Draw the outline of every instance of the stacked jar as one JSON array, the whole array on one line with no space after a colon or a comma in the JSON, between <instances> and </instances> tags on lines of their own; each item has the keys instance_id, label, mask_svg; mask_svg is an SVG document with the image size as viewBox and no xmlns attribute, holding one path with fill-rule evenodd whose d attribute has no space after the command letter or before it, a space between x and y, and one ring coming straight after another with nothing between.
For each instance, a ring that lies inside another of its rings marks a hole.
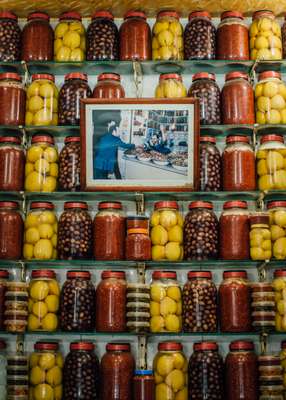
<instances>
[{"instance_id":1,"label":"stacked jar","mask_svg":"<svg viewBox=\"0 0 286 400\"><path fill-rule=\"evenodd\" d=\"M120 82L121 82L121 78L119 74L113 73L104 73L99 75L97 79L97 83L93 91L92 96L93 98L108 99L117 99L124 98L125 96L125 92L123 87Z\"/></svg>"},{"instance_id":2,"label":"stacked jar","mask_svg":"<svg viewBox=\"0 0 286 400\"><path fill-rule=\"evenodd\" d=\"M208 192L213 191L221 191L222 169L222 162L220 153L216 145L216 138L211 136L200 136L200 191L204 191Z\"/></svg>"},{"instance_id":3,"label":"stacked jar","mask_svg":"<svg viewBox=\"0 0 286 400\"><path fill-rule=\"evenodd\" d=\"M283 340L281 343L281 351L279 357L280 355L281 367L282 365L283 379L284 392L285 394L286 382L286 341Z\"/></svg>"},{"instance_id":4,"label":"stacked jar","mask_svg":"<svg viewBox=\"0 0 286 400\"><path fill-rule=\"evenodd\" d=\"M139 333L149 332L150 324L150 286L146 284L141 283L137 283L133 284L129 283L127 286L126 301L126 324L128 331L132 332Z\"/></svg>"},{"instance_id":5,"label":"stacked jar","mask_svg":"<svg viewBox=\"0 0 286 400\"><path fill-rule=\"evenodd\" d=\"M18 19L16 15L12 12L8 11L2 11L0 14L0 61L9 62L19 61L21 52L21 30L18 24Z\"/></svg>"},{"instance_id":6,"label":"stacked jar","mask_svg":"<svg viewBox=\"0 0 286 400\"><path fill-rule=\"evenodd\" d=\"M22 251L23 229L23 221L22 216L19 210L19 205L17 202L9 201L0 201L0 258L6 260L14 260L21 259Z\"/></svg>"},{"instance_id":7,"label":"stacked jar","mask_svg":"<svg viewBox=\"0 0 286 400\"><path fill-rule=\"evenodd\" d=\"M6 400L7 398L7 387L6 389L7 383L7 366L6 347L6 341L1 339L0 342L0 400Z\"/></svg>"},{"instance_id":8,"label":"stacked jar","mask_svg":"<svg viewBox=\"0 0 286 400\"><path fill-rule=\"evenodd\" d=\"M61 190L68 191L79 191L81 186L80 183L80 172L81 168L80 161L80 137L74 136L67 136L64 141L65 145L61 151L59 157L59 186Z\"/></svg>"},{"instance_id":9,"label":"stacked jar","mask_svg":"<svg viewBox=\"0 0 286 400\"><path fill-rule=\"evenodd\" d=\"M283 379L282 368L280 364L280 360L279 356L275 355L266 354L258 357L259 373L259 400L273 400L271 399L279 400L283 400L284 396L283 392L284 390L283 383Z\"/></svg>"},{"instance_id":10,"label":"stacked jar","mask_svg":"<svg viewBox=\"0 0 286 400\"><path fill-rule=\"evenodd\" d=\"M270 224L271 237L272 245L272 254L275 259L282 260L286 259L286 230L285 232L286 226L286 201L272 201L267 203L267 209L269 210Z\"/></svg>"},{"instance_id":11,"label":"stacked jar","mask_svg":"<svg viewBox=\"0 0 286 400\"><path fill-rule=\"evenodd\" d=\"M159 83L156 88L155 93L155 97L158 98L179 98L186 97L187 95L187 91L182 81L182 78L180 74L172 73L168 74L161 74L159 79Z\"/></svg>"},{"instance_id":12,"label":"stacked jar","mask_svg":"<svg viewBox=\"0 0 286 400\"><path fill-rule=\"evenodd\" d=\"M133 380L133 400L155 400L155 382L153 372L153 370L148 370L138 369L140 370L135 370Z\"/></svg>"},{"instance_id":13,"label":"stacked jar","mask_svg":"<svg viewBox=\"0 0 286 400\"><path fill-rule=\"evenodd\" d=\"M28 357L24 354L18 353L12 353L7 356L7 389L8 399L15 400L24 400L28 399L29 391L28 361Z\"/></svg>"},{"instance_id":14,"label":"stacked jar","mask_svg":"<svg viewBox=\"0 0 286 400\"><path fill-rule=\"evenodd\" d=\"M275 293L275 301L276 309L275 322L276 330L279 332L286 332L286 298L285 294L286 282L286 269L281 269L274 272L274 279L272 283L272 286Z\"/></svg>"},{"instance_id":15,"label":"stacked jar","mask_svg":"<svg viewBox=\"0 0 286 400\"><path fill-rule=\"evenodd\" d=\"M128 229L127 232L125 251L126 260L139 261L146 261L151 259L151 240L149 236L149 232L148 229L136 228Z\"/></svg>"},{"instance_id":16,"label":"stacked jar","mask_svg":"<svg viewBox=\"0 0 286 400\"><path fill-rule=\"evenodd\" d=\"M21 333L25 332L27 326L28 314L28 285L24 282L18 282L14 281L7 284L7 290L5 294L5 302L14 302L9 304L9 307L6 307L5 312L5 319L4 323L6 331L12 333Z\"/></svg>"},{"instance_id":17,"label":"stacked jar","mask_svg":"<svg viewBox=\"0 0 286 400\"><path fill-rule=\"evenodd\" d=\"M5 303L9 300L6 297L7 285L7 281L9 278L9 272L6 270L0 270L0 331L4 331L5 329L4 320L5 322L5 310L10 308L10 304ZM14 306L14 302L11 302L11 307ZM27 303L25 302L24 301L24 305L26 308ZM14 301L14 295L13 297L12 301L13 299Z\"/></svg>"},{"instance_id":18,"label":"stacked jar","mask_svg":"<svg viewBox=\"0 0 286 400\"><path fill-rule=\"evenodd\" d=\"M271 234L269 224L269 215L259 212L252 214L249 219L250 225L250 256L252 260L262 261L263 260L267 260L271 259L272 254L271 245Z\"/></svg>"},{"instance_id":19,"label":"stacked jar","mask_svg":"<svg viewBox=\"0 0 286 400\"><path fill-rule=\"evenodd\" d=\"M25 125L25 114L26 98L26 94L22 80L21 76L16 73L6 72L8 73L1 73L0 76L0 125L6 125L21 126Z\"/></svg>"},{"instance_id":20,"label":"stacked jar","mask_svg":"<svg viewBox=\"0 0 286 400\"><path fill-rule=\"evenodd\" d=\"M11 136L4 136L0 138L0 191L22 191L24 186L25 159L25 154L23 146L21 144L21 139L17 137Z\"/></svg>"},{"instance_id":21,"label":"stacked jar","mask_svg":"<svg viewBox=\"0 0 286 400\"><path fill-rule=\"evenodd\" d=\"M271 284L267 282L260 282L251 285L251 301L252 319L252 323L254 330L263 332L267 332L272 331L275 327L275 294ZM281 328L277 325L278 330Z\"/></svg>"}]
</instances>

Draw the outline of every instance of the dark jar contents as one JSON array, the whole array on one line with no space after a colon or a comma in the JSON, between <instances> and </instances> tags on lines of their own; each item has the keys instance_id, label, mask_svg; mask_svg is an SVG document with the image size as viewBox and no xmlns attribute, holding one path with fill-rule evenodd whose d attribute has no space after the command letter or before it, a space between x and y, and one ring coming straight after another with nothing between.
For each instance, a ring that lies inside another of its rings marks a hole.
<instances>
[{"instance_id":1,"label":"dark jar contents","mask_svg":"<svg viewBox=\"0 0 286 400\"><path fill-rule=\"evenodd\" d=\"M65 138L65 145L61 151L59 158L59 185L61 190L70 191L76 191L80 190L80 137L75 137L71 136ZM0 153L0 158L2 154Z\"/></svg>"},{"instance_id":2,"label":"dark jar contents","mask_svg":"<svg viewBox=\"0 0 286 400\"><path fill-rule=\"evenodd\" d=\"M26 92L25 92L21 77L16 73L2 73L0 76L0 125L25 125L25 118L26 96Z\"/></svg>"},{"instance_id":3,"label":"dark jar contents","mask_svg":"<svg viewBox=\"0 0 286 400\"><path fill-rule=\"evenodd\" d=\"M60 299L60 317L61 329L64 331L75 331L79 332L89 331L93 331L95 327L95 288L91 280L90 272L86 271L67 271L67 279L62 288Z\"/></svg>"},{"instance_id":4,"label":"dark jar contents","mask_svg":"<svg viewBox=\"0 0 286 400\"><path fill-rule=\"evenodd\" d=\"M229 201L223 204L223 211L221 214L219 222L220 224L219 236L220 250L220 258L227 260L248 260L250 255L249 242L249 213L247 207L247 203L244 201Z\"/></svg>"},{"instance_id":5,"label":"dark jar contents","mask_svg":"<svg viewBox=\"0 0 286 400\"><path fill-rule=\"evenodd\" d=\"M128 233L126 240L126 247L125 254L126 260L133 260L142 261L151 259L151 240L148 233L147 229L138 228L128 229L127 233Z\"/></svg>"},{"instance_id":6,"label":"dark jar contents","mask_svg":"<svg viewBox=\"0 0 286 400\"><path fill-rule=\"evenodd\" d=\"M152 370L135 370L135 374L133 378L133 400L155 400L155 384L153 372Z\"/></svg>"},{"instance_id":7,"label":"dark jar contents","mask_svg":"<svg viewBox=\"0 0 286 400\"><path fill-rule=\"evenodd\" d=\"M54 35L53 30L49 22L49 17L46 13L42 12L34 12L28 15L28 22L24 27L22 33L22 60L27 61L49 61L53 60L53 51Z\"/></svg>"},{"instance_id":8,"label":"dark jar contents","mask_svg":"<svg viewBox=\"0 0 286 400\"><path fill-rule=\"evenodd\" d=\"M117 271L103 271L101 275L101 281L97 287L96 292L96 332L122 332L126 331L126 295L127 287L125 275L125 272Z\"/></svg>"},{"instance_id":9,"label":"dark jar contents","mask_svg":"<svg viewBox=\"0 0 286 400\"><path fill-rule=\"evenodd\" d=\"M117 99L124 98L125 96L125 92L123 87L120 82L121 80L121 76L115 73L104 73L98 76L96 87L95 85L92 96L94 98L106 99L110 99L114 98Z\"/></svg>"},{"instance_id":10,"label":"dark jar contents","mask_svg":"<svg viewBox=\"0 0 286 400\"><path fill-rule=\"evenodd\" d=\"M101 395L100 400L132 400L132 381L135 364L134 358L131 353L130 345L126 343L108 343L106 346L106 352L101 360Z\"/></svg>"},{"instance_id":11,"label":"dark jar contents","mask_svg":"<svg viewBox=\"0 0 286 400\"><path fill-rule=\"evenodd\" d=\"M255 190L256 186L255 161L255 155L253 147L250 145L248 136L228 136L226 139L226 146L222 154L223 190L228 191L250 191Z\"/></svg>"},{"instance_id":12,"label":"dark jar contents","mask_svg":"<svg viewBox=\"0 0 286 400\"><path fill-rule=\"evenodd\" d=\"M275 317L275 293L271 283L269 282L259 282L251 284L251 297L252 325L255 331L266 332L270 332L276 328L276 331L281 331L281 324L279 327L279 319Z\"/></svg>"},{"instance_id":13,"label":"dark jar contents","mask_svg":"<svg viewBox=\"0 0 286 400\"><path fill-rule=\"evenodd\" d=\"M21 30L18 24L18 20L17 16L13 13L9 11L2 11L0 14L0 61L8 62L19 61L21 52Z\"/></svg>"},{"instance_id":14,"label":"dark jar contents","mask_svg":"<svg viewBox=\"0 0 286 400\"><path fill-rule=\"evenodd\" d=\"M21 259L22 251L23 229L23 225L24 227L22 216L18 210L19 206L17 202L7 201L1 201L0 204L0 259L8 260L9 259L14 260Z\"/></svg>"},{"instance_id":15,"label":"dark jar contents","mask_svg":"<svg viewBox=\"0 0 286 400\"><path fill-rule=\"evenodd\" d=\"M100 366L99 361L94 351L94 344L90 342L72 342L70 345L70 351L65 359L63 370L63 398L70 400L99 400L100 380Z\"/></svg>"},{"instance_id":16,"label":"dark jar contents","mask_svg":"<svg viewBox=\"0 0 286 400\"><path fill-rule=\"evenodd\" d=\"M204 191L208 192L215 191L220 191L222 184L222 164L221 155L216 145L216 137L202 136L200 138L200 191Z\"/></svg>"},{"instance_id":17,"label":"dark jar contents","mask_svg":"<svg viewBox=\"0 0 286 400\"><path fill-rule=\"evenodd\" d=\"M225 271L223 274L223 280L219 288L219 299L220 321L220 330L223 332L228 332L232 333L237 332L247 332L251 331L251 293L249 284L247 278L247 273L244 271Z\"/></svg>"},{"instance_id":18,"label":"dark jar contents","mask_svg":"<svg viewBox=\"0 0 286 400\"><path fill-rule=\"evenodd\" d=\"M126 322L127 328L129 332L142 333L149 332L150 326L150 287L148 284L138 283L132 283L127 285L126 304Z\"/></svg>"},{"instance_id":19,"label":"dark jar contents","mask_svg":"<svg viewBox=\"0 0 286 400\"><path fill-rule=\"evenodd\" d=\"M254 351L254 344L250 341L238 341L232 341L229 347L230 351L227 356L225 362L225 380L226 400L258 400L258 362L257 357Z\"/></svg>"},{"instance_id":20,"label":"dark jar contents","mask_svg":"<svg viewBox=\"0 0 286 400\"><path fill-rule=\"evenodd\" d=\"M6 299L5 295L7 291L7 282L9 278L9 272L6 270L0 270L0 330L3 331L5 330L5 323L4 325L5 319L5 314L6 306L5 304L7 299Z\"/></svg>"},{"instance_id":21,"label":"dark jar contents","mask_svg":"<svg viewBox=\"0 0 286 400\"><path fill-rule=\"evenodd\" d=\"M19 191L23 190L24 184L25 159L25 155L23 147L21 145L21 139L17 137L10 137L6 136L4 137L0 137L0 191Z\"/></svg>"}]
</instances>

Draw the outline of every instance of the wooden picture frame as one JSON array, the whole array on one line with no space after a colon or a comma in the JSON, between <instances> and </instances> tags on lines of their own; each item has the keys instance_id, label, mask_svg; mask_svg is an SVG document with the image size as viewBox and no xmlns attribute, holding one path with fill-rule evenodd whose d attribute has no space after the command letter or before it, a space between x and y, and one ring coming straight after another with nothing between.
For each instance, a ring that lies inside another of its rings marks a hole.
<instances>
[{"instance_id":1,"label":"wooden picture frame","mask_svg":"<svg viewBox=\"0 0 286 400\"><path fill-rule=\"evenodd\" d=\"M136 98L125 98L123 99L87 99L81 100L80 132L81 136L81 186L83 191L193 191L198 189L200 175L199 168L199 149L200 129L199 100L194 98L170 99Z\"/></svg>"}]
</instances>

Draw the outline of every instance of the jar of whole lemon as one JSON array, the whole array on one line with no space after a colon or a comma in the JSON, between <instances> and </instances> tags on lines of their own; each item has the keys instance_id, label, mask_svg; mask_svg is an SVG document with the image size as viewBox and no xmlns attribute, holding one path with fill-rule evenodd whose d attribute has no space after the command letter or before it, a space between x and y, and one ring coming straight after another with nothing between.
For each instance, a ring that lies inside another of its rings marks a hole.
<instances>
[{"instance_id":1,"label":"jar of whole lemon","mask_svg":"<svg viewBox=\"0 0 286 400\"><path fill-rule=\"evenodd\" d=\"M275 323L276 331L282 332L286 332L286 275L286 269L278 269L280 270L275 270L273 275L274 277L272 284L273 289L275 293Z\"/></svg>"},{"instance_id":2,"label":"jar of whole lemon","mask_svg":"<svg viewBox=\"0 0 286 400\"><path fill-rule=\"evenodd\" d=\"M29 192L53 192L57 190L58 167L58 152L57 148L54 144L54 140L52 136L46 135L34 135L31 141L31 145L28 150L26 155L25 174L25 190Z\"/></svg>"},{"instance_id":3,"label":"jar of whole lemon","mask_svg":"<svg viewBox=\"0 0 286 400\"><path fill-rule=\"evenodd\" d=\"M160 76L159 83L156 88L155 93L155 97L158 98L175 98L186 97L187 95L187 91L182 81L182 78L180 74L172 73L170 74L161 74Z\"/></svg>"},{"instance_id":4,"label":"jar of whole lemon","mask_svg":"<svg viewBox=\"0 0 286 400\"><path fill-rule=\"evenodd\" d=\"M286 259L286 201L271 201L267 203L267 209L269 210L270 222L271 237L272 243L272 251L274 259L282 260Z\"/></svg>"},{"instance_id":5,"label":"jar of whole lemon","mask_svg":"<svg viewBox=\"0 0 286 400\"><path fill-rule=\"evenodd\" d=\"M270 260L272 256L271 235L269 224L269 214L258 212L249 217L250 225L250 256L252 260L259 261Z\"/></svg>"},{"instance_id":6,"label":"jar of whole lemon","mask_svg":"<svg viewBox=\"0 0 286 400\"><path fill-rule=\"evenodd\" d=\"M187 375L188 369L188 362L183 352L183 347L181 343L175 342L162 342L158 344L158 352L155 357L153 363L153 367L155 378L155 400L174 400L175 397L181 400L188 400L188 388L187 383L188 379Z\"/></svg>"},{"instance_id":7,"label":"jar of whole lemon","mask_svg":"<svg viewBox=\"0 0 286 400\"><path fill-rule=\"evenodd\" d=\"M58 224L56 215L54 211L54 205L49 202L32 202L30 206L30 211L26 218L24 226L24 245L23 252L24 258L29 260L34 259L41 259L48 260L57 258L57 236Z\"/></svg>"},{"instance_id":8,"label":"jar of whole lemon","mask_svg":"<svg viewBox=\"0 0 286 400\"><path fill-rule=\"evenodd\" d=\"M26 105L25 125L43 126L58 125L58 90L55 84L55 79L53 75L49 74L33 74L32 77L32 82L27 90Z\"/></svg>"},{"instance_id":9,"label":"jar of whole lemon","mask_svg":"<svg viewBox=\"0 0 286 400\"><path fill-rule=\"evenodd\" d=\"M56 342L39 341L34 344L34 352L30 354L29 365L29 400L48 399L61 400L63 396L62 371L64 362L62 354L59 351L59 344Z\"/></svg>"}]
</instances>

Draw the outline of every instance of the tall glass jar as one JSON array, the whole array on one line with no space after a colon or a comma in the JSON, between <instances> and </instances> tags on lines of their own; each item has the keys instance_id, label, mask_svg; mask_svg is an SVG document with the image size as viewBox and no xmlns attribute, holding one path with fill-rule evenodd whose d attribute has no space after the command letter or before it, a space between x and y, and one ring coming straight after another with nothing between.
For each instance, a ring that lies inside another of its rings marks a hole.
<instances>
[{"instance_id":1,"label":"tall glass jar","mask_svg":"<svg viewBox=\"0 0 286 400\"><path fill-rule=\"evenodd\" d=\"M113 99L113 98L117 99L124 98L125 96L125 92L123 87L120 82L121 82L121 78L119 74L113 73L104 73L99 75L97 79L97 83L93 91L92 96L94 98Z\"/></svg>"},{"instance_id":2,"label":"tall glass jar","mask_svg":"<svg viewBox=\"0 0 286 400\"><path fill-rule=\"evenodd\" d=\"M151 299L150 308L151 319L150 322L150 331L154 333L163 332L180 332L182 327L182 299L181 290L177 278L176 272L168 271L155 271L152 275L152 282L150 288Z\"/></svg>"},{"instance_id":3,"label":"tall glass jar","mask_svg":"<svg viewBox=\"0 0 286 400\"><path fill-rule=\"evenodd\" d=\"M153 374L153 370L144 370L140 369L142 370L135 370L134 376L133 379L133 400L155 400L155 383ZM2 400L1 397L0 400Z\"/></svg>"},{"instance_id":4,"label":"tall glass jar","mask_svg":"<svg viewBox=\"0 0 286 400\"><path fill-rule=\"evenodd\" d=\"M7 382L7 364L6 347L6 343L4 340L0 340L0 400L6 400L7 398L7 386L6 388ZM140 398L137 399L140 400ZM154 399L155 398L151 399L154 400Z\"/></svg>"},{"instance_id":5,"label":"tall glass jar","mask_svg":"<svg viewBox=\"0 0 286 400\"><path fill-rule=\"evenodd\" d=\"M127 288L125 272L117 271L103 271L101 275L101 281L98 286L96 292L96 332L122 332L126 331L126 292Z\"/></svg>"},{"instance_id":6,"label":"tall glass jar","mask_svg":"<svg viewBox=\"0 0 286 400\"><path fill-rule=\"evenodd\" d=\"M222 169L222 164L221 155L216 145L216 138L211 136L200 136L200 186L199 190L208 192L213 191L221 191Z\"/></svg>"},{"instance_id":7,"label":"tall glass jar","mask_svg":"<svg viewBox=\"0 0 286 400\"><path fill-rule=\"evenodd\" d=\"M279 269L274 271L274 279L272 283L272 286L275 293L275 313L276 329L280 332L286 332L286 298L285 294L286 282L286 269Z\"/></svg>"},{"instance_id":8,"label":"tall glass jar","mask_svg":"<svg viewBox=\"0 0 286 400\"><path fill-rule=\"evenodd\" d=\"M24 87L21 76L16 73L0 73L0 125L25 125L25 115L26 95Z\"/></svg>"},{"instance_id":9,"label":"tall glass jar","mask_svg":"<svg viewBox=\"0 0 286 400\"><path fill-rule=\"evenodd\" d=\"M148 284L138 283L130 283L127 285L126 304L126 322L127 328L129 332L140 333L144 333L149 332L150 326L150 287Z\"/></svg>"},{"instance_id":10,"label":"tall glass jar","mask_svg":"<svg viewBox=\"0 0 286 400\"><path fill-rule=\"evenodd\" d=\"M149 236L149 232L148 229L136 228L131 229L127 229L127 233L125 251L126 260L140 261L146 261L151 259L151 240Z\"/></svg>"},{"instance_id":11,"label":"tall glass jar","mask_svg":"<svg viewBox=\"0 0 286 400\"><path fill-rule=\"evenodd\" d=\"M0 139L0 191L19 191L23 190L24 184L25 158L25 154L23 146L21 144L21 140L19 137L9 136L2 136Z\"/></svg>"},{"instance_id":12,"label":"tall glass jar","mask_svg":"<svg viewBox=\"0 0 286 400\"><path fill-rule=\"evenodd\" d=\"M175 11L161 11L157 14L157 18L153 28L152 35L153 35L152 42L152 56L153 60L183 60L184 58L183 28L179 20L179 14Z\"/></svg>"},{"instance_id":13,"label":"tall glass jar","mask_svg":"<svg viewBox=\"0 0 286 400\"><path fill-rule=\"evenodd\" d=\"M0 259L9 260L16 260L21 259L22 251L23 229L23 221L22 216L19 210L19 205L17 202L9 201L0 201Z\"/></svg>"},{"instance_id":14,"label":"tall glass jar","mask_svg":"<svg viewBox=\"0 0 286 400\"><path fill-rule=\"evenodd\" d=\"M11 281L6 283L7 289L5 293L5 313L4 311L5 318L4 323L6 332L22 334L26 331L28 316L28 284L25 282ZM26 381L28 378L27 374L25 374Z\"/></svg>"},{"instance_id":15,"label":"tall glass jar","mask_svg":"<svg viewBox=\"0 0 286 400\"><path fill-rule=\"evenodd\" d=\"M250 216L249 220L250 224L250 256L252 260L260 261L267 260L271 259L272 253L271 239L271 235L269 223L269 216L266 214L257 212Z\"/></svg>"},{"instance_id":16,"label":"tall glass jar","mask_svg":"<svg viewBox=\"0 0 286 400\"><path fill-rule=\"evenodd\" d=\"M186 26L184 33L184 52L186 60L199 59L215 59L216 43L216 29L214 25L211 20L211 14L207 11L194 11L189 14L189 22Z\"/></svg>"},{"instance_id":17,"label":"tall glass jar","mask_svg":"<svg viewBox=\"0 0 286 400\"><path fill-rule=\"evenodd\" d=\"M21 47L21 30L18 24L18 19L16 15L12 12L8 11L2 11L0 14L0 61L9 62L20 61Z\"/></svg>"},{"instance_id":18,"label":"tall glass jar","mask_svg":"<svg viewBox=\"0 0 286 400\"><path fill-rule=\"evenodd\" d=\"M58 248L58 258L71 260L74 259L86 259L91 258L93 237L92 219L88 211L88 205L84 202L64 202L64 211L59 220L58 243L57 250Z\"/></svg>"},{"instance_id":19,"label":"tall glass jar","mask_svg":"<svg viewBox=\"0 0 286 400\"><path fill-rule=\"evenodd\" d=\"M22 33L22 54L21 59L27 62L30 61L51 61L53 58L53 45L54 35L53 30L49 22L49 17L47 13L41 12L33 12L28 15L28 22L24 27Z\"/></svg>"},{"instance_id":20,"label":"tall glass jar","mask_svg":"<svg viewBox=\"0 0 286 400\"><path fill-rule=\"evenodd\" d=\"M179 74L172 73L170 74L161 74L159 79L159 83L156 88L155 93L155 97L158 98L175 98L186 97L187 95L187 91L182 81L182 76Z\"/></svg>"},{"instance_id":21,"label":"tall glass jar","mask_svg":"<svg viewBox=\"0 0 286 400\"><path fill-rule=\"evenodd\" d=\"M5 330L5 324L4 326L5 316L5 311L7 307L6 300L5 296L7 291L7 281L9 278L9 272L6 270L0 269L0 330L3 331ZM1 367L0 370L1 372ZM1 381L1 377L0 379Z\"/></svg>"},{"instance_id":22,"label":"tall glass jar","mask_svg":"<svg viewBox=\"0 0 286 400\"><path fill-rule=\"evenodd\" d=\"M7 393L10 398L16 400L23 398L27 400L29 392L28 361L28 357L25 353L21 353L8 353L7 358ZM15 377L14 372L15 370L19 371L17 377Z\"/></svg>"},{"instance_id":23,"label":"tall glass jar","mask_svg":"<svg viewBox=\"0 0 286 400\"><path fill-rule=\"evenodd\" d=\"M285 221L286 215L286 201L272 201L267 203L267 209L269 210L270 224L271 237L272 245L272 251L274 259L282 260L286 259L285 247L286 245L286 219Z\"/></svg>"},{"instance_id":24,"label":"tall glass jar","mask_svg":"<svg viewBox=\"0 0 286 400\"><path fill-rule=\"evenodd\" d=\"M65 144L59 156L59 186L61 190L68 191L76 191L80 190L80 153L80 137L72 136L66 137L64 142Z\"/></svg>"},{"instance_id":25,"label":"tall glass jar","mask_svg":"<svg viewBox=\"0 0 286 400\"><path fill-rule=\"evenodd\" d=\"M258 357L259 379L259 394L260 392L259 400L273 400L271 399L279 400L283 400L284 396L283 379L282 368L280 364L280 360L279 355L275 354L263 354Z\"/></svg>"},{"instance_id":26,"label":"tall glass jar","mask_svg":"<svg viewBox=\"0 0 286 400\"><path fill-rule=\"evenodd\" d=\"M252 324L251 321L251 293L246 271L224 271L223 276L223 280L219 287L220 323L220 330L223 332L233 333L238 332L247 332L251 331Z\"/></svg>"}]
</instances>

